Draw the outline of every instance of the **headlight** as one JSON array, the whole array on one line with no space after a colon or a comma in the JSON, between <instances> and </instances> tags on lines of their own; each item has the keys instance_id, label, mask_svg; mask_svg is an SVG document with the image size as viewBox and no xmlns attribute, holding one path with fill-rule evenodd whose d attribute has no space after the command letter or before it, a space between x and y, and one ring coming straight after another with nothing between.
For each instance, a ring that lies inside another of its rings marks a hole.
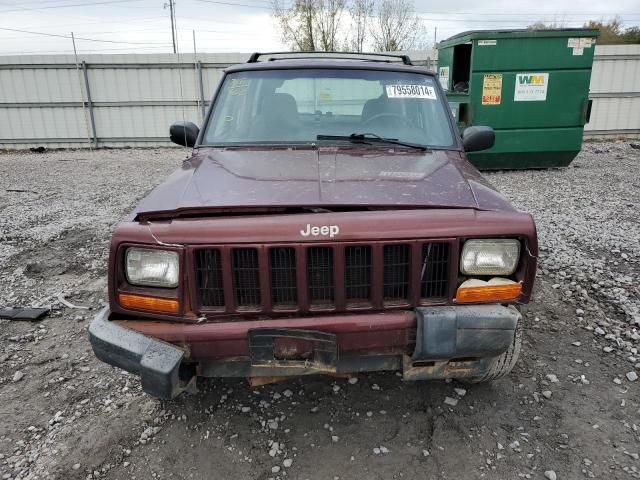
<instances>
[{"instance_id":1,"label":"headlight","mask_svg":"<svg viewBox=\"0 0 640 480\"><path fill-rule=\"evenodd\" d=\"M129 284L138 285L172 288L178 285L179 262L177 252L153 249L135 248L129 248L126 252L126 274Z\"/></svg>"},{"instance_id":2,"label":"headlight","mask_svg":"<svg viewBox=\"0 0 640 480\"><path fill-rule=\"evenodd\" d=\"M474 275L511 275L515 270L518 263L520 251L520 241L513 239L478 239L466 241L463 246L460 264L460 269L463 274Z\"/></svg>"}]
</instances>

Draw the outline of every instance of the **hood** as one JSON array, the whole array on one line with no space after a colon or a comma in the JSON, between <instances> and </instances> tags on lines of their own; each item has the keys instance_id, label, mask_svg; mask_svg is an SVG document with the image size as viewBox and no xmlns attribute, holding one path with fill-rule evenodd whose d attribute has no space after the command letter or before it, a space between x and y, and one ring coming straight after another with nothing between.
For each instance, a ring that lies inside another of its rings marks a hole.
<instances>
[{"instance_id":1,"label":"hood","mask_svg":"<svg viewBox=\"0 0 640 480\"><path fill-rule=\"evenodd\" d=\"M141 202L133 213L138 217L159 215L222 211L237 209L299 207L356 207L437 208L512 209L507 201L486 182L475 169L456 151L422 151L406 149L336 147L324 148L299 147L291 148L261 148L230 148L202 149L187 161L162 184L157 187Z\"/></svg>"}]
</instances>

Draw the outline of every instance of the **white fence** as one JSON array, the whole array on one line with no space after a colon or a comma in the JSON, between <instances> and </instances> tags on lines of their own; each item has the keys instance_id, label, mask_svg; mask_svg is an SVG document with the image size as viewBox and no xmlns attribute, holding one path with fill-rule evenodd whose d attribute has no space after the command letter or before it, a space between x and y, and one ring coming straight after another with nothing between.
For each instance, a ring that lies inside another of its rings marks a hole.
<instances>
[{"instance_id":1,"label":"white fence","mask_svg":"<svg viewBox=\"0 0 640 480\"><path fill-rule=\"evenodd\" d=\"M113 55L82 55L76 63L74 55L32 56L14 56L0 57L0 148L107 146L148 146L169 145L168 130L171 123L184 119L201 124L204 113L226 66L247 61L249 54L204 54ZM433 59L428 56L432 52L409 52L414 63L433 66Z\"/></svg>"},{"instance_id":2,"label":"white fence","mask_svg":"<svg viewBox=\"0 0 640 480\"><path fill-rule=\"evenodd\" d=\"M168 145L168 128L175 120L188 119L200 123L205 108L226 66L246 60L247 54L203 54L194 59L194 55L144 55L131 54L127 55L86 55L79 58L77 65L73 55L0 57L0 148L42 146L55 147L106 146L141 146Z\"/></svg>"},{"instance_id":3,"label":"white fence","mask_svg":"<svg viewBox=\"0 0 640 480\"><path fill-rule=\"evenodd\" d=\"M175 121L185 119L201 123L206 108L225 67L246 61L248 54L228 53L229 54L82 55L77 60L71 55L29 56L0 56L0 148L114 146L149 146L168 145L168 126ZM591 85L591 96L594 101L590 123L586 126L585 137L640 137L640 45L597 46ZM434 52L408 52L415 63L434 67Z\"/></svg>"},{"instance_id":4,"label":"white fence","mask_svg":"<svg viewBox=\"0 0 640 480\"><path fill-rule=\"evenodd\" d=\"M590 89L590 96L593 100L590 123L585 126L585 137L594 138L620 137L640 138L640 45L633 45L609 45L596 47Z\"/></svg>"}]
</instances>

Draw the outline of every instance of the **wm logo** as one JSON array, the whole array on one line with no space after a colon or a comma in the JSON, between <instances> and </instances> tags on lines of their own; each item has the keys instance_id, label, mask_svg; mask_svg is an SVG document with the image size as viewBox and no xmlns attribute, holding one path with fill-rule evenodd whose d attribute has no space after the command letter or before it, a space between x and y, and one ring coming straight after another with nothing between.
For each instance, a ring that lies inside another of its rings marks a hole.
<instances>
[{"instance_id":1,"label":"wm logo","mask_svg":"<svg viewBox=\"0 0 640 480\"><path fill-rule=\"evenodd\" d=\"M518 75L518 80L520 85L544 85L545 81L544 75Z\"/></svg>"}]
</instances>

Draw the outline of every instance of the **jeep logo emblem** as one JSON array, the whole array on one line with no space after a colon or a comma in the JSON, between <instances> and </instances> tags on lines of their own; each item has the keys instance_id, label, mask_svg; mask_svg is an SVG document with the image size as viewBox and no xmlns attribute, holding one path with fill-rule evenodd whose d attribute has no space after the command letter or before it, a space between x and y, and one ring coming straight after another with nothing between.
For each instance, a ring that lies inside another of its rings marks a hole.
<instances>
[{"instance_id":1,"label":"jeep logo emblem","mask_svg":"<svg viewBox=\"0 0 640 480\"><path fill-rule=\"evenodd\" d=\"M305 229L300 230L300 234L304 237L313 236L327 236L327 235L331 238L339 234L339 226L335 225L312 226L311 224L307 224Z\"/></svg>"}]
</instances>

